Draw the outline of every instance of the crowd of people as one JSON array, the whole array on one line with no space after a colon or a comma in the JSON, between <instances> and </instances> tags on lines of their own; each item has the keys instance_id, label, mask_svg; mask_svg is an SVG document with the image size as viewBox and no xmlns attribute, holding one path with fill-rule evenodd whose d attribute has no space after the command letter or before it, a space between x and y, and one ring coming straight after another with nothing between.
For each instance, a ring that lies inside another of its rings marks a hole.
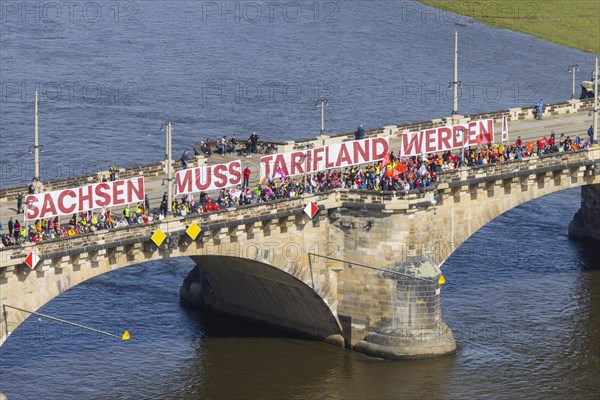
<instances>
[{"instance_id":1,"label":"crowd of people","mask_svg":"<svg viewBox=\"0 0 600 400\"><path fill-rule=\"evenodd\" d=\"M406 157L401 157L400 152L387 154L382 161L370 164L291 177L280 171L274 179L262 179L254 185L250 185L250 170L247 166L243 172L243 185L214 191L212 198L208 192L200 192L197 202L193 194L183 195L175 199L169 208L167 193L164 193L159 209L152 214L147 194L144 202L138 203L133 210L126 206L122 216L114 217L109 210L103 209L96 213L91 211L73 215L66 226L61 224L59 218L37 220L27 226L11 219L8 224L8 234L2 234L2 246L18 245L27 242L35 242L135 224L141 224L163 219L169 214L183 216L193 213L210 213L226 208L263 203L279 199L293 198L308 193L321 192L339 188L382 191L407 191L432 186L438 179L438 174L464 167L490 164L591 147L591 137L584 142L578 135L573 139L562 134L557 138L553 131L548 138L544 137L534 141L524 142L519 135L514 144L488 144L435 154ZM17 204L21 212L22 195Z\"/></svg>"},{"instance_id":2,"label":"crowd of people","mask_svg":"<svg viewBox=\"0 0 600 400\"><path fill-rule=\"evenodd\" d=\"M237 138L237 134L233 134L232 138L228 140L227 135L223 135L223 137L216 142L217 152L222 156L229 153L233 155L238 155L238 150L241 150L240 143L245 145L244 151L239 151L239 154L248 157L252 154L258 154L258 146L259 136L253 131L246 141L239 142L241 141ZM213 154L213 144L208 137L207 139L198 143L194 147L195 155L197 156L203 154L209 157ZM187 167L187 161L189 157L187 154L187 150L185 150L181 158L182 163L186 169Z\"/></svg>"},{"instance_id":3,"label":"crowd of people","mask_svg":"<svg viewBox=\"0 0 600 400\"><path fill-rule=\"evenodd\" d=\"M98 212L90 211L77 214L73 214L67 223L63 224L58 216L52 218L35 220L32 224L21 223L17 218L14 222L12 217L8 222L8 233L1 236L1 242L4 247L19 245L29 242L34 243L46 240L58 238L71 237L79 234L111 229L124 226L152 222L156 216L146 212L143 203L139 203L133 212L128 205L123 212L123 216L113 216L110 209L103 208Z\"/></svg>"}]
</instances>

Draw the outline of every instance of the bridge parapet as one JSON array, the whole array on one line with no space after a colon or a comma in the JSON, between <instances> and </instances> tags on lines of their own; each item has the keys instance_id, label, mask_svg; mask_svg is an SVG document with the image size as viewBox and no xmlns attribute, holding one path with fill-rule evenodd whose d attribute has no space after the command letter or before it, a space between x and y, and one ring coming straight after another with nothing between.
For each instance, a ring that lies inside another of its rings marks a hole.
<instances>
[{"instance_id":1,"label":"bridge parapet","mask_svg":"<svg viewBox=\"0 0 600 400\"><path fill-rule=\"evenodd\" d=\"M507 161L503 163L495 163L438 173L438 184L440 188L453 187L472 184L482 180L498 180L507 179L534 174L573 169L589 166L600 165L600 149L584 149L560 153L554 153L537 157L536 156L525 159Z\"/></svg>"}]
</instances>

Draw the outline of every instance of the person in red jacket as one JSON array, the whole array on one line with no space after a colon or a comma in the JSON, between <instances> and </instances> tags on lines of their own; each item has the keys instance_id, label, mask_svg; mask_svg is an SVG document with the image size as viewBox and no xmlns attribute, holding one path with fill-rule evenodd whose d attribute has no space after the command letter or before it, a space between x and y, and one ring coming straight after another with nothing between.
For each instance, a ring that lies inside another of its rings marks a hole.
<instances>
[{"instance_id":1,"label":"person in red jacket","mask_svg":"<svg viewBox=\"0 0 600 400\"><path fill-rule=\"evenodd\" d=\"M243 171L243 187L248 187L249 185L249 180L251 173L251 171L247 165Z\"/></svg>"}]
</instances>

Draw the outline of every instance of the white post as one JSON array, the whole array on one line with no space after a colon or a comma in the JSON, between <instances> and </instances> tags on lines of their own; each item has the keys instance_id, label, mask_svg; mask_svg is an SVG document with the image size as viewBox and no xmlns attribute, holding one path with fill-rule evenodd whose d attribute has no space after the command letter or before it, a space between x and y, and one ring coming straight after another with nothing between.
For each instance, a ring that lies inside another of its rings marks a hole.
<instances>
[{"instance_id":1,"label":"white post","mask_svg":"<svg viewBox=\"0 0 600 400\"><path fill-rule=\"evenodd\" d=\"M452 115L457 115L458 113L457 104L458 106L458 35L456 30L455 32L454 55L454 70L453 93L453 108Z\"/></svg>"},{"instance_id":2,"label":"white post","mask_svg":"<svg viewBox=\"0 0 600 400\"><path fill-rule=\"evenodd\" d=\"M324 133L324 100L321 104L321 130L320 134L323 135Z\"/></svg>"},{"instance_id":3,"label":"white post","mask_svg":"<svg viewBox=\"0 0 600 400\"><path fill-rule=\"evenodd\" d=\"M39 154L38 131L38 93L36 90L35 95L34 112L35 116L34 117L34 179L39 182Z\"/></svg>"},{"instance_id":4,"label":"white post","mask_svg":"<svg viewBox=\"0 0 600 400\"><path fill-rule=\"evenodd\" d=\"M167 184L168 210L167 212L171 211L172 207L173 197L172 174L172 152L171 145L172 125L171 121L168 121L166 126L167 156Z\"/></svg>"},{"instance_id":5,"label":"white post","mask_svg":"<svg viewBox=\"0 0 600 400\"><path fill-rule=\"evenodd\" d=\"M320 99L316 102L321 104L321 128L320 135L323 136L324 134L324 110L327 103L327 100L325 99Z\"/></svg>"},{"instance_id":6,"label":"white post","mask_svg":"<svg viewBox=\"0 0 600 400\"><path fill-rule=\"evenodd\" d=\"M459 133L461 138L461 165L460 167L462 170L465 165L464 146L464 131L462 130L460 130L456 133Z\"/></svg>"},{"instance_id":7,"label":"white post","mask_svg":"<svg viewBox=\"0 0 600 400\"><path fill-rule=\"evenodd\" d=\"M573 85L571 89L571 99L574 99L575 97L575 72L577 72L577 69L576 71L575 66L573 66Z\"/></svg>"},{"instance_id":8,"label":"white post","mask_svg":"<svg viewBox=\"0 0 600 400\"><path fill-rule=\"evenodd\" d=\"M594 103L593 110L594 114L593 119L593 144L598 142L598 110L599 112L598 105L598 58L597 55L595 59L594 80Z\"/></svg>"}]
</instances>

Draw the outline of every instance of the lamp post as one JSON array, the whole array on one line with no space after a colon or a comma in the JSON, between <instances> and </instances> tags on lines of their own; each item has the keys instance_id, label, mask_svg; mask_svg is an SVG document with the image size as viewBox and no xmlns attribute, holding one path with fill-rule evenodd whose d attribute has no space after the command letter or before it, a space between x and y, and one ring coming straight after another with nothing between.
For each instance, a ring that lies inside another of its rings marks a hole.
<instances>
[{"instance_id":1,"label":"lamp post","mask_svg":"<svg viewBox=\"0 0 600 400\"><path fill-rule=\"evenodd\" d=\"M567 72L572 72L572 94L571 99L575 99L575 88L576 72L580 71L579 70L579 65L577 64L571 64L573 65L569 65L568 68Z\"/></svg>"},{"instance_id":2,"label":"lamp post","mask_svg":"<svg viewBox=\"0 0 600 400\"><path fill-rule=\"evenodd\" d=\"M452 115L458 115L458 108L457 110L458 102L458 87L462 84L458 79L458 34L455 30L454 43L454 80L450 83L449 87L453 87L453 108Z\"/></svg>"},{"instance_id":3,"label":"lamp post","mask_svg":"<svg viewBox=\"0 0 600 400\"><path fill-rule=\"evenodd\" d=\"M326 99L321 99L317 100L317 106L319 106L320 104L321 110L321 129L320 134L321 136L324 135L324 114L325 106L329 105L328 104L328 100Z\"/></svg>"},{"instance_id":4,"label":"lamp post","mask_svg":"<svg viewBox=\"0 0 600 400\"><path fill-rule=\"evenodd\" d=\"M39 102L38 93L36 90L35 94L34 107L34 145L29 147L29 154L33 153L34 157L34 180L39 182L39 154L40 150L44 153L44 147L39 145L38 132L38 100Z\"/></svg>"},{"instance_id":5,"label":"lamp post","mask_svg":"<svg viewBox=\"0 0 600 400\"><path fill-rule=\"evenodd\" d=\"M171 121L168 121L164 127L163 127L166 133L166 149L167 171L167 213L172 209L173 197L173 189L172 166L172 150L171 143L172 129L173 125Z\"/></svg>"},{"instance_id":6,"label":"lamp post","mask_svg":"<svg viewBox=\"0 0 600 400\"><path fill-rule=\"evenodd\" d=\"M598 143L598 98L598 59L597 55L595 59L594 78L594 101L593 110L594 114L593 119L593 135L592 144Z\"/></svg>"}]
</instances>

